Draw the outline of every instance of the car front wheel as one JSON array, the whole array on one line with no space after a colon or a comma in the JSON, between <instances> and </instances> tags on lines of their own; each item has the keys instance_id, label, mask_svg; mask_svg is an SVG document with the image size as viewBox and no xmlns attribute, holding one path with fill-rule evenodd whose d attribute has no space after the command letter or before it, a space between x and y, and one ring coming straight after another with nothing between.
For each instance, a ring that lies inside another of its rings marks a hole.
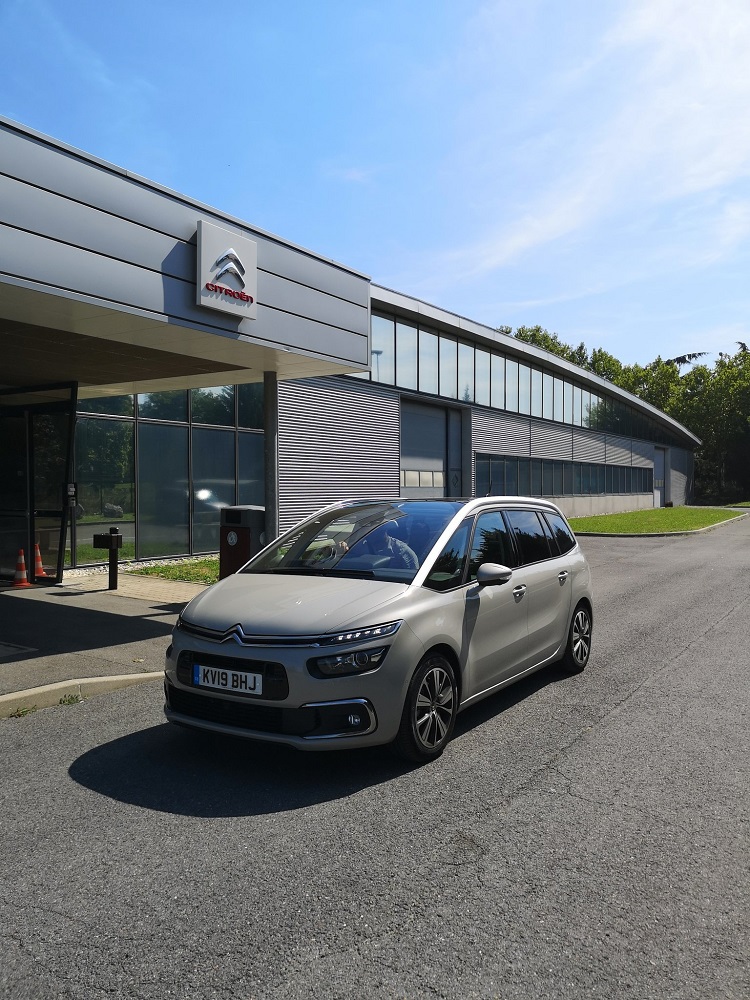
<instances>
[{"instance_id":1,"label":"car front wheel","mask_svg":"<svg viewBox=\"0 0 750 1000\"><path fill-rule=\"evenodd\" d=\"M587 664L590 655L592 634L592 621L590 612L585 604L579 604L576 608L571 621L565 653L562 659L561 664L568 673L577 673L583 671Z\"/></svg>"},{"instance_id":2,"label":"car front wheel","mask_svg":"<svg viewBox=\"0 0 750 1000\"><path fill-rule=\"evenodd\" d=\"M411 680L404 707L399 731L393 746L400 757L413 762L426 763L441 755L452 734L458 709L458 692L453 667L446 658L438 654L430 654L420 662Z\"/></svg>"}]
</instances>

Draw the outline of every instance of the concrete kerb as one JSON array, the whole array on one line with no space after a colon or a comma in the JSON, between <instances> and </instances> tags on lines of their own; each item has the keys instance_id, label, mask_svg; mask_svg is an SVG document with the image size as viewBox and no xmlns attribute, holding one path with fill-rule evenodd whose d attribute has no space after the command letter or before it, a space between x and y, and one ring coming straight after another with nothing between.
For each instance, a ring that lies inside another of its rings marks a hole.
<instances>
[{"instance_id":1,"label":"concrete kerb","mask_svg":"<svg viewBox=\"0 0 750 1000\"><path fill-rule=\"evenodd\" d=\"M162 671L137 674L130 674L73 679L11 693L0 695L0 719L8 718L19 713L57 706L64 703L64 699L81 700L144 682L160 680L164 675Z\"/></svg>"}]
</instances>

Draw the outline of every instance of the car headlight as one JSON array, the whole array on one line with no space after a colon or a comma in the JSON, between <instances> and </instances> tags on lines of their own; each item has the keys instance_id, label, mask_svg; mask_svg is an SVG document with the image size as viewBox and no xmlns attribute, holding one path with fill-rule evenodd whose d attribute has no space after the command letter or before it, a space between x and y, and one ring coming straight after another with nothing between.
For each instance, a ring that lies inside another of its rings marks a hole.
<instances>
[{"instance_id":1,"label":"car headlight","mask_svg":"<svg viewBox=\"0 0 750 1000\"><path fill-rule=\"evenodd\" d=\"M377 645L338 653L334 652L308 661L308 669L315 677L333 677L359 674L375 669L381 665L390 646ZM395 635L401 624L401 620L361 629L356 629L324 637L320 641L321 645L363 644Z\"/></svg>"},{"instance_id":2,"label":"car headlight","mask_svg":"<svg viewBox=\"0 0 750 1000\"><path fill-rule=\"evenodd\" d=\"M344 676L367 672L381 666L389 647L378 647L331 655L308 660L308 667L313 676L326 677Z\"/></svg>"}]
</instances>

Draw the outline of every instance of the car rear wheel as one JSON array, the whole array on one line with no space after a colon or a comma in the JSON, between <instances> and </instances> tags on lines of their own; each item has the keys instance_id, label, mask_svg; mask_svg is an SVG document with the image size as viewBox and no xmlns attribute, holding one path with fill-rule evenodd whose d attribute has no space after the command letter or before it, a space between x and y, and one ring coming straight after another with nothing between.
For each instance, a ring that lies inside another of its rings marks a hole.
<instances>
[{"instance_id":1,"label":"car rear wheel","mask_svg":"<svg viewBox=\"0 0 750 1000\"><path fill-rule=\"evenodd\" d=\"M571 621L565 653L562 659L561 664L568 673L580 673L586 666L590 655L592 632L592 621L590 612L587 606L581 602L576 608Z\"/></svg>"},{"instance_id":2,"label":"car rear wheel","mask_svg":"<svg viewBox=\"0 0 750 1000\"><path fill-rule=\"evenodd\" d=\"M400 757L413 762L426 763L440 756L451 737L455 723L458 707L458 692L453 667L446 658L438 654L430 654L420 662L411 680L404 707L399 731L393 746Z\"/></svg>"}]
</instances>

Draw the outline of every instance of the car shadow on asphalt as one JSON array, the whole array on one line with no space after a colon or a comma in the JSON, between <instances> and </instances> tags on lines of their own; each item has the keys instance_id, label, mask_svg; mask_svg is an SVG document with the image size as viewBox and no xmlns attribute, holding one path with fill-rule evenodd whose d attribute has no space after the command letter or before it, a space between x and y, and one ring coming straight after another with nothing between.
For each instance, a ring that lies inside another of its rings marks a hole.
<instances>
[{"instance_id":1,"label":"car shadow on asphalt","mask_svg":"<svg viewBox=\"0 0 750 1000\"><path fill-rule=\"evenodd\" d=\"M263 815L305 808L319 803L350 797L366 788L396 780L419 769L396 758L387 747L309 752L301 752L281 744L262 743L182 728L166 723L135 732L94 748L77 758L69 768L70 777L82 786L118 801L159 812L203 818ZM547 668L459 714L454 736L462 736L497 717L541 689L568 676L558 667ZM455 742L446 749L446 755L460 752ZM424 766L428 769L441 767L441 759Z\"/></svg>"}]
</instances>

